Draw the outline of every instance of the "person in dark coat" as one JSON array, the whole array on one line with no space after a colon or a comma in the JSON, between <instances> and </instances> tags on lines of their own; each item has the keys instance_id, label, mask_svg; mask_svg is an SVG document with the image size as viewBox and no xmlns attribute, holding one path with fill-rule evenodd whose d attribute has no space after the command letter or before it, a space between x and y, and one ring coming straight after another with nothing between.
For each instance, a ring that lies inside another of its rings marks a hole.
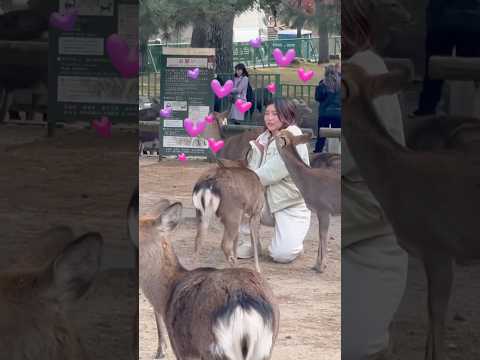
<instances>
[{"instance_id":1,"label":"person in dark coat","mask_svg":"<svg viewBox=\"0 0 480 360\"><path fill-rule=\"evenodd\" d=\"M325 69L325 76L324 80L321 80L315 91L315 99L319 104L319 109L318 128L324 127L341 128L341 87L339 71L333 66L327 66ZM322 152L325 144L325 137L320 137L318 133L315 149L316 153Z\"/></svg>"},{"instance_id":2,"label":"person in dark coat","mask_svg":"<svg viewBox=\"0 0 480 360\"><path fill-rule=\"evenodd\" d=\"M452 56L454 47L456 50L456 56L465 57L476 57L480 56L480 47L477 45L480 34L480 3L475 0L430 0L427 7L426 14L426 22L427 26L426 37L425 73L423 84L423 88L420 97L418 107L409 117L434 115L442 94L443 80L434 80L429 77L429 61L432 56Z\"/></svg>"}]
</instances>

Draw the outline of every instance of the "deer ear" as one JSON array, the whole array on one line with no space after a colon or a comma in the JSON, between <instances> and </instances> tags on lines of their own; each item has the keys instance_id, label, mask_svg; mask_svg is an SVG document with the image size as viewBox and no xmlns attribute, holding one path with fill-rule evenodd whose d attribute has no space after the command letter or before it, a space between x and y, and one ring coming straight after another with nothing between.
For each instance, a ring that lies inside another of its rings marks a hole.
<instances>
[{"instance_id":1,"label":"deer ear","mask_svg":"<svg viewBox=\"0 0 480 360\"><path fill-rule=\"evenodd\" d=\"M56 298L63 302L67 302L75 300L81 297L89 288L100 268L103 243L101 235L97 233L87 233L66 247L62 253L56 258L51 267L53 274L53 280L50 289Z\"/></svg>"},{"instance_id":2,"label":"deer ear","mask_svg":"<svg viewBox=\"0 0 480 360\"><path fill-rule=\"evenodd\" d=\"M399 92L406 88L410 82L411 76L410 72L406 69L396 69L392 71L384 74L371 77L371 80L369 90L369 95L374 98L384 95L391 95Z\"/></svg>"},{"instance_id":3,"label":"deer ear","mask_svg":"<svg viewBox=\"0 0 480 360\"><path fill-rule=\"evenodd\" d=\"M171 205L165 209L156 221L156 227L161 231L172 231L179 223L181 219L183 206L180 202L178 202Z\"/></svg>"},{"instance_id":4,"label":"deer ear","mask_svg":"<svg viewBox=\"0 0 480 360\"><path fill-rule=\"evenodd\" d=\"M310 133L306 133L301 135L295 136L293 137L292 144L296 146L297 145L302 144L306 144L310 142L312 138L312 134Z\"/></svg>"}]
</instances>

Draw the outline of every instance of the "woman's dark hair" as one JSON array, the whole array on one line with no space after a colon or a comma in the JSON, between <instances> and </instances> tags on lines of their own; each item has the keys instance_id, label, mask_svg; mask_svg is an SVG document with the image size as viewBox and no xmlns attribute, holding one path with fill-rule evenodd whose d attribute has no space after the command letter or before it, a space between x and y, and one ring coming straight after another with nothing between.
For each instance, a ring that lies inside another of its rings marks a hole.
<instances>
[{"instance_id":1,"label":"woman's dark hair","mask_svg":"<svg viewBox=\"0 0 480 360\"><path fill-rule=\"evenodd\" d=\"M235 77L237 77L236 71L240 69L243 71L243 76L247 76L248 77L249 75L247 70L244 64L242 63L240 63L235 66Z\"/></svg>"},{"instance_id":2,"label":"woman's dark hair","mask_svg":"<svg viewBox=\"0 0 480 360\"><path fill-rule=\"evenodd\" d=\"M290 100L283 97L276 97L267 102L265 108L271 105L274 105L276 111L280 121L285 125L281 129L286 128L291 125L295 125L297 122L297 108L295 104Z\"/></svg>"},{"instance_id":3,"label":"woman's dark hair","mask_svg":"<svg viewBox=\"0 0 480 360\"><path fill-rule=\"evenodd\" d=\"M341 34L342 50L347 58L351 57L356 52L365 50L371 47L371 28L368 17L368 3L363 0L350 0L341 2L341 18L342 30Z\"/></svg>"}]
</instances>

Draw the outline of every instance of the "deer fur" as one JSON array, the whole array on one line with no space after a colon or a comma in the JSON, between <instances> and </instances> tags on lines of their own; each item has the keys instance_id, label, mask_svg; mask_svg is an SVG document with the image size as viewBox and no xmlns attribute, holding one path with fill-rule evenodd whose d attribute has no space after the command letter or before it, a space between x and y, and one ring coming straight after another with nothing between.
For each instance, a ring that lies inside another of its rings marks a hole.
<instances>
[{"instance_id":1,"label":"deer fur","mask_svg":"<svg viewBox=\"0 0 480 360\"><path fill-rule=\"evenodd\" d=\"M36 267L14 272L0 272L0 354L10 360L25 360L38 359L61 360L67 359L84 360L89 359L73 325L68 318L66 308L78 299L88 290L100 267L102 239L99 233L88 233L75 240L70 228L61 226L52 229L42 235L42 249L50 249L49 259L41 259L42 264ZM47 254L40 252L41 256Z\"/></svg>"},{"instance_id":2,"label":"deer fur","mask_svg":"<svg viewBox=\"0 0 480 360\"><path fill-rule=\"evenodd\" d=\"M310 142L311 138L310 134L295 136L287 130L282 130L277 136L275 141L280 154L295 184L300 191L307 205L312 211L316 212L319 224L319 243L317 259L314 269L319 272L325 271L327 263L327 254L328 232L330 221L330 215L337 214L340 212L341 203L340 158L339 154L331 154L325 153L317 154L314 158L317 168L311 168L302 161L296 150L297 145Z\"/></svg>"},{"instance_id":3,"label":"deer fur","mask_svg":"<svg viewBox=\"0 0 480 360\"><path fill-rule=\"evenodd\" d=\"M185 269L179 261L171 243L172 233L181 219L182 203L171 204L166 200L162 200L151 214L140 218L139 225L140 261L140 284L145 295L152 305L156 313L164 318L173 352L178 360L196 359L209 360L221 359L240 360L259 360L270 359L273 347L278 334L279 312L277 303L269 286L259 273L249 269L233 268L224 269L200 268L190 271Z\"/></svg>"},{"instance_id":4,"label":"deer fur","mask_svg":"<svg viewBox=\"0 0 480 360\"><path fill-rule=\"evenodd\" d=\"M221 113L213 112L215 120L212 124L209 124L205 130L200 136L206 139L212 138L217 139L222 139L224 142L224 147L215 155L219 158L233 160L244 160L246 154L250 148L249 141L254 140L264 131L263 128L259 128L245 131L237 135L229 136L222 130L222 126L226 125L229 111Z\"/></svg>"},{"instance_id":5,"label":"deer fur","mask_svg":"<svg viewBox=\"0 0 480 360\"><path fill-rule=\"evenodd\" d=\"M229 263L234 267L237 258L236 254L240 225L245 215L249 216L250 231L255 261L255 268L260 272L258 257L258 252L260 244L260 238L259 234L261 217L265 202L264 189L257 175L248 168L241 166L241 162L237 162L238 167L228 167L221 165L213 169L209 169L199 178L194 187L192 197L198 220L197 231L195 242L195 253L197 258L202 243L207 234L209 223L214 214L218 216L224 226L224 232L222 242L222 249Z\"/></svg>"},{"instance_id":6,"label":"deer fur","mask_svg":"<svg viewBox=\"0 0 480 360\"><path fill-rule=\"evenodd\" d=\"M344 64L342 76L342 110L344 135L362 175L391 222L399 243L409 254L418 258L423 262L427 274L429 326L425 360L446 360L446 354L444 342L446 317L453 280L453 268L455 260L480 259L480 242L478 236L478 212L476 208L480 200L480 165L478 161L480 149L480 120L455 117L437 117L414 137L417 147L408 148L398 144L382 126L372 102L375 97L398 92L408 81L402 72L395 72L374 76L369 75L360 67L353 64Z\"/></svg>"},{"instance_id":7,"label":"deer fur","mask_svg":"<svg viewBox=\"0 0 480 360\"><path fill-rule=\"evenodd\" d=\"M127 210L128 237L135 248L135 271L137 275L139 272L139 252L138 248L139 234L139 188L137 184L131 196ZM161 327L162 319L159 314L155 313L155 317L158 337L158 341L157 350L154 359L160 359L165 357L165 350L166 344ZM139 348L138 339L139 313L138 307L132 325L133 340L132 347L132 359L138 359L138 352Z\"/></svg>"}]
</instances>

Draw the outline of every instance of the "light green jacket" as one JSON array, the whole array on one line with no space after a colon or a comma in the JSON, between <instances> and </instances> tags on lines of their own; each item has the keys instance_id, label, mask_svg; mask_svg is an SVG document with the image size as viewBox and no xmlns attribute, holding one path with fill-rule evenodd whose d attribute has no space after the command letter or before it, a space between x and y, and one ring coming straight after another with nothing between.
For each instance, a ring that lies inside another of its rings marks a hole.
<instances>
[{"instance_id":1,"label":"light green jacket","mask_svg":"<svg viewBox=\"0 0 480 360\"><path fill-rule=\"evenodd\" d=\"M306 206L303 198L299 190L295 184L286 167L284 162L279 153L275 141L271 136L270 132L267 130L256 139L266 148L263 154L259 148L255 145L255 141L250 141L251 149L248 160L249 166L259 177L262 184L266 187L267 199L271 214L289 207L301 205ZM309 166L309 158L308 149L306 144L301 144L296 146L297 152L305 163ZM293 125L286 128L294 135L301 135L303 131L298 127Z\"/></svg>"},{"instance_id":2,"label":"light green jacket","mask_svg":"<svg viewBox=\"0 0 480 360\"><path fill-rule=\"evenodd\" d=\"M341 171L342 177L342 248L359 241L394 233L380 205L369 189L360 173L344 138L342 136L342 167ZM396 95L389 95L376 98L373 103L381 119L383 125L399 144L405 144L402 117L399 101ZM356 54L347 61L359 65L372 75L386 73L387 69L382 59L372 51L364 51ZM355 121L355 119L345 119L345 121ZM391 174L385 174L386 178Z\"/></svg>"}]
</instances>

